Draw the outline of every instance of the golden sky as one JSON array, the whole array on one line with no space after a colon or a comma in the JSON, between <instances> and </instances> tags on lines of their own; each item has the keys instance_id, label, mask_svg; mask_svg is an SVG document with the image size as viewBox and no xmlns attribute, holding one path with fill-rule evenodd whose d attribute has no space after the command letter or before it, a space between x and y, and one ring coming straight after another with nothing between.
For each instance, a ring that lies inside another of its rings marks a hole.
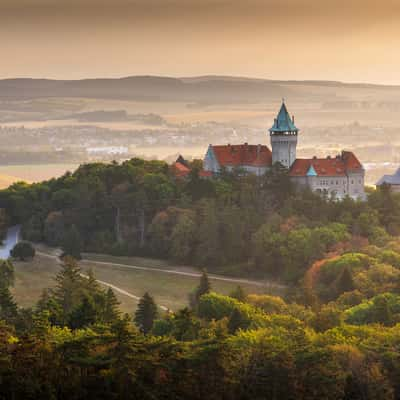
<instances>
[{"instance_id":1,"label":"golden sky","mask_svg":"<svg viewBox=\"0 0 400 400\"><path fill-rule=\"evenodd\" d=\"M59 78L110 77L145 74L154 75L187 76L215 74L247 76L274 79L318 79L395 84L400 84L400 0L123 0L0 0L0 78L22 76Z\"/></svg>"}]
</instances>

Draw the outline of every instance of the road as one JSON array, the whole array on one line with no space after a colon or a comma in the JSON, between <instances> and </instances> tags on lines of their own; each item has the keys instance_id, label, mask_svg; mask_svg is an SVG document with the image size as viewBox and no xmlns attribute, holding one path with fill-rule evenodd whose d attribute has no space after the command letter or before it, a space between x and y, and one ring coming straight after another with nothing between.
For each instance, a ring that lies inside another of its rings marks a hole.
<instances>
[{"instance_id":1,"label":"road","mask_svg":"<svg viewBox=\"0 0 400 400\"><path fill-rule=\"evenodd\" d=\"M7 259L10 257L10 253L14 246L18 243L20 236L20 229L21 229L19 225L15 225L17 226L10 227L7 231L6 237L3 241L3 243L1 247L0 248L0 259Z\"/></svg>"}]
</instances>

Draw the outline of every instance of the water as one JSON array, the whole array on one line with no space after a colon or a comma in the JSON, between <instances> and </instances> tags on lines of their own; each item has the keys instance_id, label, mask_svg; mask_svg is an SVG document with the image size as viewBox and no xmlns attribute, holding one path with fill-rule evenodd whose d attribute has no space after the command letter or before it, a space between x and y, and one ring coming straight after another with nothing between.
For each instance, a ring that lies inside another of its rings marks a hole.
<instances>
[{"instance_id":1,"label":"water","mask_svg":"<svg viewBox=\"0 0 400 400\"><path fill-rule=\"evenodd\" d=\"M10 257L10 253L13 248L20 238L20 227L19 225L11 227L7 231L7 233L2 245L1 247L0 245L0 259L7 259Z\"/></svg>"}]
</instances>

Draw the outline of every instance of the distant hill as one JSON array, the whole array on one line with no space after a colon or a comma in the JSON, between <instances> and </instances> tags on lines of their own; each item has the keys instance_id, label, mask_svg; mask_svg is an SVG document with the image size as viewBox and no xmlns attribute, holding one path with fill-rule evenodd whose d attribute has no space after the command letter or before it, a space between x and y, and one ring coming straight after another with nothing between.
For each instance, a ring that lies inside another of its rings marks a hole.
<instances>
[{"instance_id":1,"label":"distant hill","mask_svg":"<svg viewBox=\"0 0 400 400\"><path fill-rule=\"evenodd\" d=\"M133 76L117 79L54 80L21 78L0 80L0 100L21 100L37 98L60 97L81 97L99 99L113 99L147 101L176 101L206 103L229 103L262 102L283 97L299 99L307 97L307 101L314 100L325 100L333 95L332 90L336 90L335 95L340 97L350 91L362 96L367 93L376 92L400 95L400 87L368 84L357 84L328 81L284 81L222 76L211 76L180 78L149 76Z\"/></svg>"}]
</instances>

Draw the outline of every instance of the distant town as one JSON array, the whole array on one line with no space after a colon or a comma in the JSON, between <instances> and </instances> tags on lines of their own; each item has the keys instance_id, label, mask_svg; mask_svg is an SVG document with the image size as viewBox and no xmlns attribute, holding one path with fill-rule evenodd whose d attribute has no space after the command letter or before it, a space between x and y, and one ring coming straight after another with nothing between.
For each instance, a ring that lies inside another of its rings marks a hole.
<instances>
[{"instance_id":1,"label":"distant town","mask_svg":"<svg viewBox=\"0 0 400 400\"><path fill-rule=\"evenodd\" d=\"M171 162L183 148L190 158L202 158L204 147L216 142L237 144L245 142L258 143L265 141L265 129L238 124L233 126L226 123L209 122L203 123L185 124L181 126L167 126L136 130L121 130L90 125L78 126L73 125L32 128L22 126L0 126L0 165L20 164L61 163L122 160L137 156L162 159ZM388 128L364 126L358 123L333 127L307 127L303 133L299 148L304 156L311 157L317 152L323 155L334 154L342 147L352 147L361 159L367 172L366 179L367 183L373 183L385 172L394 171L400 162L400 144L391 144L391 137L394 143L399 128Z\"/></svg>"}]
</instances>

